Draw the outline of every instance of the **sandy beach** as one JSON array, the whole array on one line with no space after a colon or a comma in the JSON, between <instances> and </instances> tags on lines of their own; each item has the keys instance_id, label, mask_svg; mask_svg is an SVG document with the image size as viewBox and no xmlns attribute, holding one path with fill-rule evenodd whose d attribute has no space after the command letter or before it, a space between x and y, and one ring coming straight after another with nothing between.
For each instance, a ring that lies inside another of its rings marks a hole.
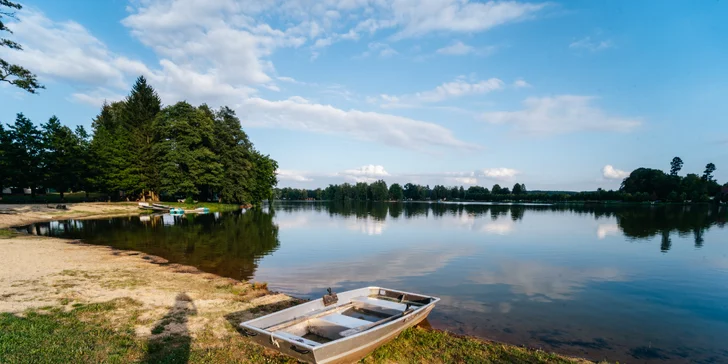
<instances>
[{"instance_id":1,"label":"sandy beach","mask_svg":"<svg viewBox=\"0 0 728 364\"><path fill-rule=\"evenodd\" d=\"M129 215L132 214L138 214L140 211L136 203L71 203L65 204L66 210L56 208L57 204L0 204L0 228L4 228L27 224L34 222L46 221L71 218L87 218Z\"/></svg>"}]
</instances>

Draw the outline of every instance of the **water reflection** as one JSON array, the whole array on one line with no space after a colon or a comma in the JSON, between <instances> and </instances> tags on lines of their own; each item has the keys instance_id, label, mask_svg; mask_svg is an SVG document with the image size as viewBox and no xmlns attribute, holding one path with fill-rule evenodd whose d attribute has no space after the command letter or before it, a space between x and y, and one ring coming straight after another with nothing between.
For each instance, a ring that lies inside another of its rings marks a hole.
<instances>
[{"instance_id":1,"label":"water reflection","mask_svg":"<svg viewBox=\"0 0 728 364\"><path fill-rule=\"evenodd\" d=\"M728 362L728 352L723 352L723 336L728 330L728 230L724 227L728 212L719 206L574 206L431 203L311 203L278 203L245 213L177 216L166 215L82 221L73 220L36 224L23 228L30 233L83 239L90 243L137 250L233 278L266 281L273 289L307 298L319 297L328 286L340 291L367 285L380 285L438 295L443 299L430 317L434 327L591 358L625 362L697 361ZM644 359L649 350L661 353L657 357Z\"/></svg>"},{"instance_id":2,"label":"water reflection","mask_svg":"<svg viewBox=\"0 0 728 364\"><path fill-rule=\"evenodd\" d=\"M58 221L33 224L20 229L32 234L79 239L90 244L108 245L121 249L136 250L163 257L171 262L195 266L202 270L241 280L248 280L254 275L259 258L276 250L280 244L278 237L278 226L274 224L274 214L256 210L251 210L243 213L172 216L168 214L113 218L100 220L78 220Z\"/></svg>"},{"instance_id":3,"label":"water reflection","mask_svg":"<svg viewBox=\"0 0 728 364\"><path fill-rule=\"evenodd\" d=\"M624 281L624 277L616 268L599 268L587 267L575 268L564 266L557 266L540 262L505 260L499 261L497 270L488 270L480 272L469 278L473 283L489 285L499 284L508 286L512 293L527 296L530 300L547 302L553 300L559 300L572 299L574 294L591 282Z\"/></svg>"}]
</instances>

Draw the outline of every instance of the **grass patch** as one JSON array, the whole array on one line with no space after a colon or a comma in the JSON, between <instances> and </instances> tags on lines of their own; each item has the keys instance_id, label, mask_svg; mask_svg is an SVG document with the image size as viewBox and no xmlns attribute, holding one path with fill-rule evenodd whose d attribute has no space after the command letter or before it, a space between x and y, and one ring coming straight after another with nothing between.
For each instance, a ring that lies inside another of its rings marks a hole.
<instances>
[{"instance_id":1,"label":"grass patch","mask_svg":"<svg viewBox=\"0 0 728 364\"><path fill-rule=\"evenodd\" d=\"M128 362L137 359L140 347L134 336L134 332L130 327L120 330L113 329L104 314L129 305L128 300L115 300L107 303L84 305L78 306L67 312L59 308L51 308L45 312L34 310L27 311L23 317L5 313L0 314L0 363L27 363L31 362L54 363L87 362Z\"/></svg>"},{"instance_id":2,"label":"grass patch","mask_svg":"<svg viewBox=\"0 0 728 364\"><path fill-rule=\"evenodd\" d=\"M194 204L190 204L175 202L160 202L161 204L173 207L181 208L186 210L190 210L202 207L206 207L212 212L225 212L236 211L240 210L240 205L234 204L227 204L212 202L199 202Z\"/></svg>"},{"instance_id":3,"label":"grass patch","mask_svg":"<svg viewBox=\"0 0 728 364\"><path fill-rule=\"evenodd\" d=\"M437 330L431 330L415 327L404 331L398 338L378 349L361 362L368 363L524 363L573 363L578 361L551 353L508 345L484 341L468 337L462 337Z\"/></svg>"},{"instance_id":4,"label":"grass patch","mask_svg":"<svg viewBox=\"0 0 728 364\"><path fill-rule=\"evenodd\" d=\"M0 229L0 239L7 239L12 238L17 236L18 234L16 231L8 229Z\"/></svg>"},{"instance_id":5,"label":"grass patch","mask_svg":"<svg viewBox=\"0 0 728 364\"><path fill-rule=\"evenodd\" d=\"M211 333L209 326L202 332L198 332L195 339L186 331L161 335L170 323L185 324L185 312L171 312L156 324L152 331L153 337L138 337L133 326L138 323L141 304L129 298L94 304L74 303L69 312L58 306L26 311L22 316L5 313L0 314L0 363L47 363L98 362L121 363L133 362L150 363L222 363L234 362L253 363L297 363L297 361L254 344L251 340L237 333L221 339ZM405 331L395 340L381 347L361 362L366 363L572 363L580 361L545 352L478 340L473 338L457 336L440 331L432 331L419 328L413 328Z\"/></svg>"},{"instance_id":6,"label":"grass patch","mask_svg":"<svg viewBox=\"0 0 728 364\"><path fill-rule=\"evenodd\" d=\"M89 279L98 279L102 278L102 276L98 274L92 274L86 271L74 270L64 270L57 274L57 275L75 277Z\"/></svg>"}]
</instances>

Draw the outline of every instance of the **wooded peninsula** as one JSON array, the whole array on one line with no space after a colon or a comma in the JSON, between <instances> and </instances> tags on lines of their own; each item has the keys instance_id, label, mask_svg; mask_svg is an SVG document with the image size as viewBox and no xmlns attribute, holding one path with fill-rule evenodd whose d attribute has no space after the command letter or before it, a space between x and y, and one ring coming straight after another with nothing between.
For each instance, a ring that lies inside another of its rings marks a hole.
<instances>
[{"instance_id":1,"label":"wooded peninsula","mask_svg":"<svg viewBox=\"0 0 728 364\"><path fill-rule=\"evenodd\" d=\"M73 131L54 116L39 128L20 112L14 123L6 127L0 122L0 194L5 187L22 194L24 188L29 188L32 196L38 191L53 189L62 195L69 191L101 192L104 200L143 200L150 201L188 199L246 204L256 204L271 197L276 183L276 161L256 150L248 138L233 110L224 106L216 111L204 104L196 107L184 101L163 107L159 96L143 77L139 76L125 100L104 105L92 123L92 136L80 125Z\"/></svg>"}]
</instances>

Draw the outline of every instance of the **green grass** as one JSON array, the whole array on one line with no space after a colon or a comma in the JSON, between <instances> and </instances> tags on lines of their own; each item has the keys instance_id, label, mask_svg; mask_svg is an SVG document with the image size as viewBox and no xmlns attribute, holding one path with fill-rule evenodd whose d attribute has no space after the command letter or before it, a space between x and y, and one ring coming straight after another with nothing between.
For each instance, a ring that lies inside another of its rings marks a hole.
<instances>
[{"instance_id":1,"label":"green grass","mask_svg":"<svg viewBox=\"0 0 728 364\"><path fill-rule=\"evenodd\" d=\"M14 231L9 229L0 229L0 239L7 239L12 238L18 235L17 232Z\"/></svg>"},{"instance_id":2,"label":"green grass","mask_svg":"<svg viewBox=\"0 0 728 364\"><path fill-rule=\"evenodd\" d=\"M112 329L105 314L118 308L132 304L129 300L116 300L105 303L78 306L67 312L59 308L52 308L47 311L33 310L26 312L25 317L4 313L0 314L0 363L27 363L32 362L55 363L88 362L116 362L121 363L136 359L136 355L140 350L140 343L135 340L135 333L130 325L121 330Z\"/></svg>"},{"instance_id":3,"label":"green grass","mask_svg":"<svg viewBox=\"0 0 728 364\"><path fill-rule=\"evenodd\" d=\"M193 338L187 332L163 335L166 326L174 322L183 324L187 321L183 313L175 312L167 315L153 326L152 332L155 336L148 339L136 335L134 328L142 311L139 302L126 298L95 304L74 303L69 311L55 307L27 311L22 315L0 313L0 363L47 363L98 362L121 363L133 362L152 363L224 363L233 362L256 363L298 363L294 360L263 348L243 336L236 333L222 341L210 332L204 331ZM544 352L479 340L421 328L413 328L405 331L395 340L383 346L364 359L364 363L573 363L567 358Z\"/></svg>"},{"instance_id":4,"label":"green grass","mask_svg":"<svg viewBox=\"0 0 728 364\"><path fill-rule=\"evenodd\" d=\"M214 202L199 202L194 204L190 204L175 202L160 202L161 204L173 207L181 208L187 210L189 210L201 207L206 207L212 212L224 212L235 211L240 210L240 205L236 204L226 204Z\"/></svg>"},{"instance_id":5,"label":"green grass","mask_svg":"<svg viewBox=\"0 0 728 364\"><path fill-rule=\"evenodd\" d=\"M366 363L525 363L574 363L571 359L551 353L492 342L484 341L469 337L462 337L437 330L429 330L417 327L406 330L396 339L378 349L362 361Z\"/></svg>"}]
</instances>

